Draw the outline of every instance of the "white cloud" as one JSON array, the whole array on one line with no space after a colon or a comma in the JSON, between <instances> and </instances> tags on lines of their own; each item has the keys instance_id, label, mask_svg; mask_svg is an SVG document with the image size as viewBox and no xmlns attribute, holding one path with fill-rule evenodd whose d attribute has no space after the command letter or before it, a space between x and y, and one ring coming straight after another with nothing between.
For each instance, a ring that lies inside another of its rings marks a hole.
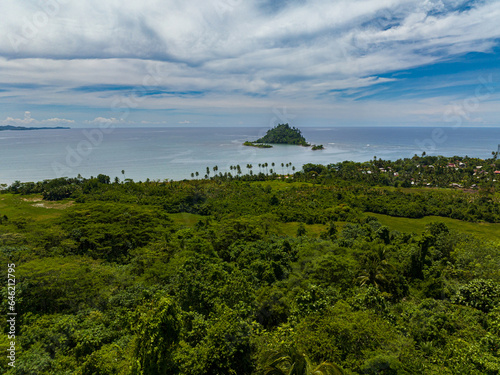
<instances>
[{"instance_id":1,"label":"white cloud","mask_svg":"<svg viewBox=\"0 0 500 375\"><path fill-rule=\"evenodd\" d=\"M110 118L98 117L93 120L86 120L85 123L90 124L114 124L123 123L123 121L119 119L115 118Z\"/></svg>"},{"instance_id":2,"label":"white cloud","mask_svg":"<svg viewBox=\"0 0 500 375\"><path fill-rule=\"evenodd\" d=\"M51 118L49 119L41 120L40 123L47 124L74 124L75 122L76 121L72 120L57 118Z\"/></svg>"},{"instance_id":3,"label":"white cloud","mask_svg":"<svg viewBox=\"0 0 500 375\"><path fill-rule=\"evenodd\" d=\"M55 126L73 124L76 122L73 120L58 118L54 118L39 120L31 117L31 111L25 111L24 118L18 118L8 117L4 120L0 121L0 125L8 125L34 127L32 126L45 125Z\"/></svg>"},{"instance_id":4,"label":"white cloud","mask_svg":"<svg viewBox=\"0 0 500 375\"><path fill-rule=\"evenodd\" d=\"M388 72L409 69L435 63L459 54L490 51L500 37L500 2L485 0L466 10L459 10L466 0L317 0L290 2L278 10L269 10L279 5L272 1L251 2L220 0L207 1L145 0L140 2L119 0L72 2L60 0L40 2L5 0L0 33L9 37L0 38L0 89L0 98L7 105L22 103L46 106L61 105L111 109L117 97L132 100L131 109L200 108L207 110L234 108L268 108L270 101L280 100L300 107L330 106L337 98L336 92L343 91L357 98L367 94L358 92L372 87L372 93L377 93L378 85L390 80L379 76ZM87 124L120 119L98 117ZM29 124L29 118L12 120Z\"/></svg>"}]
</instances>

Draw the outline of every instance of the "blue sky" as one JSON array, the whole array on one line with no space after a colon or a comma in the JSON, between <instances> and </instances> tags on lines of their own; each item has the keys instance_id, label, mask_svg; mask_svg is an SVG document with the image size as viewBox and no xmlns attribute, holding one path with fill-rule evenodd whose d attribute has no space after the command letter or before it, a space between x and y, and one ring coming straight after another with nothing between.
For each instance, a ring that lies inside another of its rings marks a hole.
<instances>
[{"instance_id":1,"label":"blue sky","mask_svg":"<svg viewBox=\"0 0 500 375\"><path fill-rule=\"evenodd\" d=\"M289 122L299 126L500 126L500 1L428 0L252 0L133 1L121 0L71 2L67 0L4 0L1 5L0 40L0 125L93 127L105 122L120 126L266 126L274 122Z\"/></svg>"}]
</instances>

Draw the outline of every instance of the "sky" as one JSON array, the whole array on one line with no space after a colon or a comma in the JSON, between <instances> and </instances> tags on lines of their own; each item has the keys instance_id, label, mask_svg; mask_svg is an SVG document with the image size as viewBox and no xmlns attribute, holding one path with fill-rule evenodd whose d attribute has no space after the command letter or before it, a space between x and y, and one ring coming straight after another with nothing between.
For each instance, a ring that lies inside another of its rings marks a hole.
<instances>
[{"instance_id":1,"label":"sky","mask_svg":"<svg viewBox=\"0 0 500 375\"><path fill-rule=\"evenodd\" d=\"M118 0L3 0L0 7L0 125L93 127L108 123L118 127L197 126L266 126L284 122L300 126L500 126L500 1L428 0Z\"/></svg>"}]
</instances>

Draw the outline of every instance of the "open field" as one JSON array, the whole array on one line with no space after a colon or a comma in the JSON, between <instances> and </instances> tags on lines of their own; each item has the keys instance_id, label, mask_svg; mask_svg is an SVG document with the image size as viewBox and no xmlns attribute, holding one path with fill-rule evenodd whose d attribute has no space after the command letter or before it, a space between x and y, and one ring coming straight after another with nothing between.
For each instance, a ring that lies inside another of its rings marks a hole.
<instances>
[{"instance_id":1,"label":"open field","mask_svg":"<svg viewBox=\"0 0 500 375\"><path fill-rule=\"evenodd\" d=\"M16 219L22 217L29 218L37 221L41 221L58 217L64 209L71 206L74 202L68 199L55 202L43 201L41 195L31 195L23 196L16 194L0 194L0 216L6 215L10 219Z\"/></svg>"},{"instance_id":2,"label":"open field","mask_svg":"<svg viewBox=\"0 0 500 375\"><path fill-rule=\"evenodd\" d=\"M486 237L489 239L500 240L500 224L496 223L472 223L448 218L433 216L429 216L417 219L394 217L386 215L371 213L367 213L367 215L375 217L382 223L391 229L400 231L401 232L414 232L418 234L422 233L427 225L432 222L440 222L446 224L450 229L473 235L480 237Z\"/></svg>"}]
</instances>

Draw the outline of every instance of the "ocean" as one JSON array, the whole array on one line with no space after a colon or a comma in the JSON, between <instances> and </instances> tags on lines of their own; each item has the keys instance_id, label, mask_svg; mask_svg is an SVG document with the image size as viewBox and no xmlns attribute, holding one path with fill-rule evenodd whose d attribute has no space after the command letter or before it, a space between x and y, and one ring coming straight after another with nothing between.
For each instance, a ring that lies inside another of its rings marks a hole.
<instances>
[{"instance_id":1,"label":"ocean","mask_svg":"<svg viewBox=\"0 0 500 375\"><path fill-rule=\"evenodd\" d=\"M315 151L300 146L276 145L268 150L241 145L245 140L254 140L264 135L269 128L242 127L207 128L181 127L175 128L127 128L105 129L90 129L7 131L0 131L0 184L10 184L17 180L24 182L81 175L87 177L104 174L113 178L130 178L135 181L154 180L174 180L191 179L191 173L199 172L200 178L205 175L207 165L213 175L213 167L218 166L218 172L230 171L230 166L239 164L244 172L246 164L253 164L253 172L258 171L258 163L275 163L277 173L287 172L286 168L282 170L281 163L291 163L298 171L305 163L329 164L346 160L367 161L374 157L392 160L420 155L425 151L427 155L468 156L483 158L491 157L491 152L496 151L500 140L500 128L476 128L384 127L355 127L301 128L302 133L310 144L323 144L326 149Z\"/></svg>"}]
</instances>

